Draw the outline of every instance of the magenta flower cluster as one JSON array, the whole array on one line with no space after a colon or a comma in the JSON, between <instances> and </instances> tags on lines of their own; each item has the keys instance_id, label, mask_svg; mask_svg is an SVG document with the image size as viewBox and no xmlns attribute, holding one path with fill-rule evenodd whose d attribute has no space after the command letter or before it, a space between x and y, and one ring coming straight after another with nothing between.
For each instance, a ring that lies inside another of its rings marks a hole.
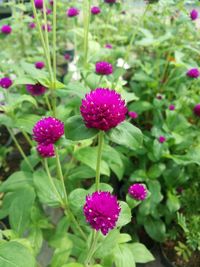
<instances>
[{"instance_id":1,"label":"magenta flower cluster","mask_svg":"<svg viewBox=\"0 0 200 267\"><path fill-rule=\"evenodd\" d=\"M29 93L34 96L38 96L43 95L46 91L47 88L44 86L38 83L36 84L30 84L26 85L26 88Z\"/></svg>"},{"instance_id":2,"label":"magenta flower cluster","mask_svg":"<svg viewBox=\"0 0 200 267\"><path fill-rule=\"evenodd\" d=\"M175 106L171 104L170 106L169 104L169 109L170 111L174 111L175 110Z\"/></svg>"},{"instance_id":3,"label":"magenta flower cluster","mask_svg":"<svg viewBox=\"0 0 200 267\"><path fill-rule=\"evenodd\" d=\"M198 78L200 75L200 71L196 68L191 68L193 69L189 69L187 72L187 76L191 78Z\"/></svg>"},{"instance_id":4,"label":"magenta flower cluster","mask_svg":"<svg viewBox=\"0 0 200 267\"><path fill-rule=\"evenodd\" d=\"M158 142L160 143L164 143L166 140L167 139L163 136L159 136L161 137L158 137Z\"/></svg>"},{"instance_id":5,"label":"magenta flower cluster","mask_svg":"<svg viewBox=\"0 0 200 267\"><path fill-rule=\"evenodd\" d=\"M195 9L194 9L190 12L190 16L191 20L196 20L198 17L198 11Z\"/></svg>"},{"instance_id":6,"label":"magenta flower cluster","mask_svg":"<svg viewBox=\"0 0 200 267\"><path fill-rule=\"evenodd\" d=\"M127 113L129 114L128 115L133 119L134 119L138 118L138 114L136 112L132 111L131 111Z\"/></svg>"},{"instance_id":7,"label":"magenta flower cluster","mask_svg":"<svg viewBox=\"0 0 200 267\"><path fill-rule=\"evenodd\" d=\"M113 73L113 69L112 64L111 64L107 62L103 61L101 62L97 62L95 66L96 70L96 73L100 75L109 75Z\"/></svg>"},{"instance_id":8,"label":"magenta flower cluster","mask_svg":"<svg viewBox=\"0 0 200 267\"><path fill-rule=\"evenodd\" d=\"M200 103L199 103L197 104L196 104L193 110L194 114L199 117L200 117Z\"/></svg>"},{"instance_id":9,"label":"magenta flower cluster","mask_svg":"<svg viewBox=\"0 0 200 267\"><path fill-rule=\"evenodd\" d=\"M108 43L108 44L105 45L105 48L110 49L114 48L113 47L112 45Z\"/></svg>"},{"instance_id":10,"label":"magenta flower cluster","mask_svg":"<svg viewBox=\"0 0 200 267\"><path fill-rule=\"evenodd\" d=\"M145 200L147 196L147 190L145 185L140 183L136 183L132 185L131 185L128 190L129 195L136 200L141 201Z\"/></svg>"},{"instance_id":11,"label":"magenta flower cluster","mask_svg":"<svg viewBox=\"0 0 200 267\"><path fill-rule=\"evenodd\" d=\"M4 77L0 79L0 86L5 89L7 89L12 86L13 82L12 81L9 77Z\"/></svg>"},{"instance_id":12,"label":"magenta flower cluster","mask_svg":"<svg viewBox=\"0 0 200 267\"><path fill-rule=\"evenodd\" d=\"M121 209L116 197L114 196L109 192L95 192L91 195L86 196L86 202L83 209L86 220L91 226L91 227L97 231L101 231L103 235L105 235L112 229L116 226L116 223L118 219Z\"/></svg>"},{"instance_id":13,"label":"magenta flower cluster","mask_svg":"<svg viewBox=\"0 0 200 267\"><path fill-rule=\"evenodd\" d=\"M34 0L35 6L37 9L43 9L43 0Z\"/></svg>"},{"instance_id":14,"label":"magenta flower cluster","mask_svg":"<svg viewBox=\"0 0 200 267\"><path fill-rule=\"evenodd\" d=\"M4 25L1 27L1 31L2 33L7 35L11 33L12 31L12 29L10 25Z\"/></svg>"},{"instance_id":15,"label":"magenta flower cluster","mask_svg":"<svg viewBox=\"0 0 200 267\"><path fill-rule=\"evenodd\" d=\"M93 6L92 8L91 6L91 12L93 15L97 15L97 14L101 13L101 9L97 6Z\"/></svg>"},{"instance_id":16,"label":"magenta flower cluster","mask_svg":"<svg viewBox=\"0 0 200 267\"><path fill-rule=\"evenodd\" d=\"M45 63L43 61L39 61L35 63L35 67L38 69L43 69L45 67Z\"/></svg>"},{"instance_id":17,"label":"magenta flower cluster","mask_svg":"<svg viewBox=\"0 0 200 267\"><path fill-rule=\"evenodd\" d=\"M53 117L45 117L38 121L33 128L33 140L37 141L38 143L37 150L39 154L43 157L50 157L54 156L55 152L54 151L54 144L64 133L64 123L63 123L59 120Z\"/></svg>"},{"instance_id":18,"label":"magenta flower cluster","mask_svg":"<svg viewBox=\"0 0 200 267\"><path fill-rule=\"evenodd\" d=\"M116 126L125 120L125 116L127 112L127 109L125 105L125 101L122 99L120 94L113 90L102 88L98 88L85 95L87 96L82 100L82 104L80 108L81 113L87 128L95 128L100 130L107 131Z\"/></svg>"},{"instance_id":19,"label":"magenta flower cluster","mask_svg":"<svg viewBox=\"0 0 200 267\"><path fill-rule=\"evenodd\" d=\"M68 17L75 17L79 15L79 10L77 8L73 7L72 7L68 9L66 13Z\"/></svg>"}]
</instances>

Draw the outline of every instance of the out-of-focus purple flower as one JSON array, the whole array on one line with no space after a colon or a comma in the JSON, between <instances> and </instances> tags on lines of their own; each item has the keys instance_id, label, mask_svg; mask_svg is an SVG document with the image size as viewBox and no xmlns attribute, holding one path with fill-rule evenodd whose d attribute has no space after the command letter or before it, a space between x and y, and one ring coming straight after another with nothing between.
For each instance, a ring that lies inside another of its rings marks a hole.
<instances>
[{"instance_id":1,"label":"out-of-focus purple flower","mask_svg":"<svg viewBox=\"0 0 200 267\"><path fill-rule=\"evenodd\" d=\"M47 9L46 12L47 15L49 15L53 12L52 11L51 9Z\"/></svg>"},{"instance_id":2,"label":"out-of-focus purple flower","mask_svg":"<svg viewBox=\"0 0 200 267\"><path fill-rule=\"evenodd\" d=\"M45 63L41 61L39 61L35 63L35 67L38 69L43 69L45 65Z\"/></svg>"},{"instance_id":3,"label":"out-of-focus purple flower","mask_svg":"<svg viewBox=\"0 0 200 267\"><path fill-rule=\"evenodd\" d=\"M162 100L163 98L163 96L159 94L160 95L158 95L155 97L159 100Z\"/></svg>"},{"instance_id":4,"label":"out-of-focus purple flower","mask_svg":"<svg viewBox=\"0 0 200 267\"><path fill-rule=\"evenodd\" d=\"M170 106L169 104L169 110L171 111L175 110L175 106L171 104Z\"/></svg>"},{"instance_id":5,"label":"out-of-focus purple flower","mask_svg":"<svg viewBox=\"0 0 200 267\"><path fill-rule=\"evenodd\" d=\"M36 84L30 84L26 85L26 88L29 93L34 96L38 96L43 95L46 91L47 88L44 86L38 83Z\"/></svg>"},{"instance_id":6,"label":"out-of-focus purple flower","mask_svg":"<svg viewBox=\"0 0 200 267\"><path fill-rule=\"evenodd\" d=\"M36 123L33 128L33 140L37 141L40 144L46 145L53 144L58 140L60 139L60 138L64 133L64 123L57 119L53 117L47 117L43 118Z\"/></svg>"},{"instance_id":7,"label":"out-of-focus purple flower","mask_svg":"<svg viewBox=\"0 0 200 267\"><path fill-rule=\"evenodd\" d=\"M199 72L198 68L191 68L193 69L189 69L187 72L187 76L191 78L198 78L200 76L200 72Z\"/></svg>"},{"instance_id":8,"label":"out-of-focus purple flower","mask_svg":"<svg viewBox=\"0 0 200 267\"><path fill-rule=\"evenodd\" d=\"M163 136L160 136L158 139L159 144L160 143L164 143L166 140L167 139Z\"/></svg>"},{"instance_id":9,"label":"out-of-focus purple flower","mask_svg":"<svg viewBox=\"0 0 200 267\"><path fill-rule=\"evenodd\" d=\"M200 103L199 103L197 104L196 104L193 110L194 114L199 117L200 117Z\"/></svg>"},{"instance_id":10,"label":"out-of-focus purple flower","mask_svg":"<svg viewBox=\"0 0 200 267\"><path fill-rule=\"evenodd\" d=\"M78 16L79 12L79 10L77 8L73 7L72 7L68 9L66 13L68 17L74 17Z\"/></svg>"},{"instance_id":11,"label":"out-of-focus purple flower","mask_svg":"<svg viewBox=\"0 0 200 267\"><path fill-rule=\"evenodd\" d=\"M111 44L107 44L106 43L105 48L110 49L114 48L113 47Z\"/></svg>"},{"instance_id":12,"label":"out-of-focus purple flower","mask_svg":"<svg viewBox=\"0 0 200 267\"><path fill-rule=\"evenodd\" d=\"M93 6L92 8L91 6L91 12L93 15L97 15L97 14L101 13L101 9L97 6Z\"/></svg>"},{"instance_id":13,"label":"out-of-focus purple flower","mask_svg":"<svg viewBox=\"0 0 200 267\"><path fill-rule=\"evenodd\" d=\"M96 69L96 73L100 75L109 75L113 73L113 69L112 64L111 64L107 62L103 61L101 62L97 62L95 67Z\"/></svg>"},{"instance_id":14,"label":"out-of-focus purple flower","mask_svg":"<svg viewBox=\"0 0 200 267\"><path fill-rule=\"evenodd\" d=\"M35 6L37 9L43 9L43 0L34 0Z\"/></svg>"},{"instance_id":15,"label":"out-of-focus purple flower","mask_svg":"<svg viewBox=\"0 0 200 267\"><path fill-rule=\"evenodd\" d=\"M34 22L30 22L29 24L29 28L32 29L34 29L36 26Z\"/></svg>"},{"instance_id":16,"label":"out-of-focus purple flower","mask_svg":"<svg viewBox=\"0 0 200 267\"><path fill-rule=\"evenodd\" d=\"M45 145L43 144L38 144L37 146L37 150L41 157L46 158L52 157L56 155L55 154L54 145L52 144Z\"/></svg>"},{"instance_id":17,"label":"out-of-focus purple flower","mask_svg":"<svg viewBox=\"0 0 200 267\"><path fill-rule=\"evenodd\" d=\"M95 192L91 195L86 196L86 202L83 209L84 210L84 214L88 223L92 226L91 227L97 231L101 231L103 235L105 235L116 226L116 223L118 219L121 209L116 197L110 194L112 193L109 192Z\"/></svg>"},{"instance_id":18,"label":"out-of-focus purple flower","mask_svg":"<svg viewBox=\"0 0 200 267\"><path fill-rule=\"evenodd\" d=\"M50 32L52 30L52 26L48 23L47 25L43 24L42 26L42 30L44 30L44 32L47 28L47 32Z\"/></svg>"},{"instance_id":19,"label":"out-of-focus purple flower","mask_svg":"<svg viewBox=\"0 0 200 267\"><path fill-rule=\"evenodd\" d=\"M100 130L107 131L115 127L119 124L125 120L125 116L127 112L127 109L125 105L125 101L121 99L121 95L117 93L113 90L102 88L98 88L85 95L87 96L82 100L82 104L80 108L81 114L84 120L86 127L91 128L96 128Z\"/></svg>"},{"instance_id":20,"label":"out-of-focus purple flower","mask_svg":"<svg viewBox=\"0 0 200 267\"><path fill-rule=\"evenodd\" d=\"M145 185L140 183L136 183L132 185L131 185L128 190L129 195L136 200L141 201L145 200L147 196L147 190Z\"/></svg>"},{"instance_id":21,"label":"out-of-focus purple flower","mask_svg":"<svg viewBox=\"0 0 200 267\"><path fill-rule=\"evenodd\" d=\"M13 82L12 81L9 77L4 77L0 79L0 86L5 89L7 89L12 86Z\"/></svg>"},{"instance_id":22,"label":"out-of-focus purple flower","mask_svg":"<svg viewBox=\"0 0 200 267\"><path fill-rule=\"evenodd\" d=\"M182 194L184 190L183 187L182 188L181 186L176 189L176 190L178 194Z\"/></svg>"},{"instance_id":23,"label":"out-of-focus purple flower","mask_svg":"<svg viewBox=\"0 0 200 267\"><path fill-rule=\"evenodd\" d=\"M1 27L1 31L2 33L7 35L11 33L12 31L12 29L10 25L4 25Z\"/></svg>"},{"instance_id":24,"label":"out-of-focus purple flower","mask_svg":"<svg viewBox=\"0 0 200 267\"><path fill-rule=\"evenodd\" d=\"M116 3L116 0L104 0L105 3L111 4Z\"/></svg>"},{"instance_id":25,"label":"out-of-focus purple flower","mask_svg":"<svg viewBox=\"0 0 200 267\"><path fill-rule=\"evenodd\" d=\"M65 60L69 61L71 59L71 55L68 53L67 52L64 56Z\"/></svg>"},{"instance_id":26,"label":"out-of-focus purple flower","mask_svg":"<svg viewBox=\"0 0 200 267\"><path fill-rule=\"evenodd\" d=\"M133 119L134 119L138 118L138 114L135 112L132 111L128 112L128 115Z\"/></svg>"},{"instance_id":27,"label":"out-of-focus purple flower","mask_svg":"<svg viewBox=\"0 0 200 267\"><path fill-rule=\"evenodd\" d=\"M54 1L52 0L50 0L49 3L52 7L54 3Z\"/></svg>"},{"instance_id":28,"label":"out-of-focus purple flower","mask_svg":"<svg viewBox=\"0 0 200 267\"><path fill-rule=\"evenodd\" d=\"M195 9L194 9L190 12L190 16L191 20L196 20L198 17L198 11Z\"/></svg>"}]
</instances>

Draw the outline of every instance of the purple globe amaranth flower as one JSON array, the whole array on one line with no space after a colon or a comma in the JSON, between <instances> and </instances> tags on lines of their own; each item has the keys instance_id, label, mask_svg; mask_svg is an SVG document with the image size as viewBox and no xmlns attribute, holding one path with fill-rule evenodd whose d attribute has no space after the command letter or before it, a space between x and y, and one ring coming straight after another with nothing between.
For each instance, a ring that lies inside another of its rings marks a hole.
<instances>
[{"instance_id":1,"label":"purple globe amaranth flower","mask_svg":"<svg viewBox=\"0 0 200 267\"><path fill-rule=\"evenodd\" d=\"M111 4L116 3L116 0L104 0L105 3L107 3Z\"/></svg>"},{"instance_id":2,"label":"purple globe amaranth flower","mask_svg":"<svg viewBox=\"0 0 200 267\"><path fill-rule=\"evenodd\" d=\"M191 20L196 20L198 17L198 11L195 9L194 9L190 12L190 16Z\"/></svg>"},{"instance_id":3,"label":"purple globe amaranth flower","mask_svg":"<svg viewBox=\"0 0 200 267\"><path fill-rule=\"evenodd\" d=\"M66 13L68 17L75 17L79 14L79 10L77 8L73 7L72 7L68 9Z\"/></svg>"},{"instance_id":4,"label":"purple globe amaranth flower","mask_svg":"<svg viewBox=\"0 0 200 267\"><path fill-rule=\"evenodd\" d=\"M96 72L97 74L102 75L109 75L113 73L113 69L112 64L111 64L107 62L103 61L101 62L97 62L95 66Z\"/></svg>"},{"instance_id":5,"label":"purple globe amaranth flower","mask_svg":"<svg viewBox=\"0 0 200 267\"><path fill-rule=\"evenodd\" d=\"M30 22L29 24L29 28L32 29L34 29L36 26L34 22Z\"/></svg>"},{"instance_id":6,"label":"purple globe amaranth flower","mask_svg":"<svg viewBox=\"0 0 200 267\"><path fill-rule=\"evenodd\" d=\"M55 156L55 154L54 145L52 144L45 145L43 144L38 144L37 146L37 150L40 156L44 158L47 158Z\"/></svg>"},{"instance_id":7,"label":"purple globe amaranth flower","mask_svg":"<svg viewBox=\"0 0 200 267\"><path fill-rule=\"evenodd\" d=\"M47 28L47 32L53 31L52 30L52 26L48 23L47 25L43 24L42 26L42 30L45 31Z\"/></svg>"},{"instance_id":8,"label":"purple globe amaranth flower","mask_svg":"<svg viewBox=\"0 0 200 267\"><path fill-rule=\"evenodd\" d=\"M101 9L97 6L93 6L92 8L91 6L91 12L93 15L97 15L97 14L101 13Z\"/></svg>"},{"instance_id":9,"label":"purple globe amaranth flower","mask_svg":"<svg viewBox=\"0 0 200 267\"><path fill-rule=\"evenodd\" d=\"M43 0L34 0L35 6L37 9L43 9Z\"/></svg>"},{"instance_id":10,"label":"purple globe amaranth flower","mask_svg":"<svg viewBox=\"0 0 200 267\"><path fill-rule=\"evenodd\" d=\"M91 227L97 231L101 231L103 235L105 235L116 226L116 223L118 219L121 209L116 197L110 194L112 193L109 192L95 192L91 195L86 196L86 202L83 209L86 220L91 226Z\"/></svg>"},{"instance_id":11,"label":"purple globe amaranth flower","mask_svg":"<svg viewBox=\"0 0 200 267\"><path fill-rule=\"evenodd\" d=\"M198 78L200 76L200 72L199 72L198 68L191 68L193 69L189 69L187 72L187 76L191 78Z\"/></svg>"},{"instance_id":12,"label":"purple globe amaranth flower","mask_svg":"<svg viewBox=\"0 0 200 267\"><path fill-rule=\"evenodd\" d=\"M38 83L33 85L31 84L26 85L26 88L29 93L34 96L38 96L43 95L46 91L47 88L44 86Z\"/></svg>"},{"instance_id":13,"label":"purple globe amaranth flower","mask_svg":"<svg viewBox=\"0 0 200 267\"><path fill-rule=\"evenodd\" d=\"M35 67L38 69L43 69L45 67L45 63L41 61L39 61L35 63Z\"/></svg>"},{"instance_id":14,"label":"purple globe amaranth flower","mask_svg":"<svg viewBox=\"0 0 200 267\"><path fill-rule=\"evenodd\" d=\"M64 123L57 119L53 117L45 117L38 121L33 128L33 140L37 141L40 144L46 145L53 144L58 140L60 139L60 138L64 133Z\"/></svg>"},{"instance_id":15,"label":"purple globe amaranth flower","mask_svg":"<svg viewBox=\"0 0 200 267\"><path fill-rule=\"evenodd\" d=\"M51 9L47 9L46 12L47 15L49 15L53 12L52 11Z\"/></svg>"},{"instance_id":16,"label":"purple globe amaranth flower","mask_svg":"<svg viewBox=\"0 0 200 267\"><path fill-rule=\"evenodd\" d=\"M4 25L1 27L1 31L2 33L7 35L11 33L12 31L12 29L10 25Z\"/></svg>"},{"instance_id":17,"label":"purple globe amaranth flower","mask_svg":"<svg viewBox=\"0 0 200 267\"><path fill-rule=\"evenodd\" d=\"M114 47L110 44L106 44L105 47L105 48L112 49Z\"/></svg>"},{"instance_id":18,"label":"purple globe amaranth flower","mask_svg":"<svg viewBox=\"0 0 200 267\"><path fill-rule=\"evenodd\" d=\"M68 53L67 52L64 56L65 60L69 61L71 59L71 55Z\"/></svg>"},{"instance_id":19,"label":"purple globe amaranth flower","mask_svg":"<svg viewBox=\"0 0 200 267\"><path fill-rule=\"evenodd\" d=\"M160 143L164 143L166 140L167 139L163 136L159 136L161 137L158 137L158 142Z\"/></svg>"},{"instance_id":20,"label":"purple globe amaranth flower","mask_svg":"<svg viewBox=\"0 0 200 267\"><path fill-rule=\"evenodd\" d=\"M131 185L128 190L129 195L136 200L141 201L145 200L147 196L147 190L145 185L140 183L136 183L136 184Z\"/></svg>"},{"instance_id":21,"label":"purple globe amaranth flower","mask_svg":"<svg viewBox=\"0 0 200 267\"><path fill-rule=\"evenodd\" d=\"M128 115L133 119L134 119L138 118L138 114L135 112L132 111L128 112Z\"/></svg>"},{"instance_id":22,"label":"purple globe amaranth flower","mask_svg":"<svg viewBox=\"0 0 200 267\"><path fill-rule=\"evenodd\" d=\"M82 100L82 104L80 108L80 111L85 123L86 127L91 128L95 128L100 130L107 131L115 127L119 124L125 120L125 116L127 112L127 109L125 105L125 101L122 99L120 94L113 90L102 88L98 88L85 95L85 99Z\"/></svg>"},{"instance_id":23,"label":"purple globe amaranth flower","mask_svg":"<svg viewBox=\"0 0 200 267\"><path fill-rule=\"evenodd\" d=\"M54 3L54 1L52 0L50 0L49 3L52 7Z\"/></svg>"},{"instance_id":24,"label":"purple globe amaranth flower","mask_svg":"<svg viewBox=\"0 0 200 267\"><path fill-rule=\"evenodd\" d=\"M200 103L199 103L197 104L196 104L193 110L194 114L199 117L200 117Z\"/></svg>"},{"instance_id":25,"label":"purple globe amaranth flower","mask_svg":"<svg viewBox=\"0 0 200 267\"><path fill-rule=\"evenodd\" d=\"M175 110L175 106L171 104L170 106L169 104L169 109L170 111L174 111Z\"/></svg>"},{"instance_id":26,"label":"purple globe amaranth flower","mask_svg":"<svg viewBox=\"0 0 200 267\"><path fill-rule=\"evenodd\" d=\"M0 79L0 86L5 89L7 89L12 86L13 82L12 81L9 77L4 77Z\"/></svg>"}]
</instances>

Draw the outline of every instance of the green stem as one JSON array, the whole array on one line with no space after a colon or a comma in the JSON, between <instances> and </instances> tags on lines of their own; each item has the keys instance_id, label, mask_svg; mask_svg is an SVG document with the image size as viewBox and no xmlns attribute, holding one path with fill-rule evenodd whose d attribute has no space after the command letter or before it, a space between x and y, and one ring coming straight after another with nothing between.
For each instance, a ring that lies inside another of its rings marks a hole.
<instances>
[{"instance_id":1,"label":"green stem","mask_svg":"<svg viewBox=\"0 0 200 267\"><path fill-rule=\"evenodd\" d=\"M47 94L44 94L45 101L48 108L51 113L52 111L52 110L50 102L48 97Z\"/></svg>"},{"instance_id":2,"label":"green stem","mask_svg":"<svg viewBox=\"0 0 200 267\"><path fill-rule=\"evenodd\" d=\"M25 131L21 130L22 133L27 141L32 148L33 146L33 145L32 141L29 136Z\"/></svg>"},{"instance_id":3,"label":"green stem","mask_svg":"<svg viewBox=\"0 0 200 267\"><path fill-rule=\"evenodd\" d=\"M44 164L47 175L49 179L50 183L51 184L55 194L56 194L62 205L63 207L64 205L63 200L62 200L60 195L57 190L57 189L53 181L53 179L50 173L49 167L48 166L48 162L46 158L44 160Z\"/></svg>"},{"instance_id":4,"label":"green stem","mask_svg":"<svg viewBox=\"0 0 200 267\"><path fill-rule=\"evenodd\" d=\"M95 181L96 187L96 191L99 191L100 181L100 172L101 162L102 152L104 136L104 132L102 131L100 131L98 135L98 149L97 156L96 171L96 177Z\"/></svg>"},{"instance_id":5,"label":"green stem","mask_svg":"<svg viewBox=\"0 0 200 267\"><path fill-rule=\"evenodd\" d=\"M53 113L55 117L56 115L56 96L55 92L56 88L56 72L57 74L56 67L56 51L57 47L56 46L57 40L56 36L57 18L56 13L57 15L57 2L58 1L54 0L53 9L53 73L52 90L52 101Z\"/></svg>"},{"instance_id":6,"label":"green stem","mask_svg":"<svg viewBox=\"0 0 200 267\"><path fill-rule=\"evenodd\" d=\"M85 261L85 265L86 267L90 266L90 263L94 254L96 250L96 247L98 239L98 232L94 230L93 235L92 241L93 239L91 246L89 250Z\"/></svg>"},{"instance_id":7,"label":"green stem","mask_svg":"<svg viewBox=\"0 0 200 267\"><path fill-rule=\"evenodd\" d=\"M31 170L32 171L34 171L34 169L30 162L29 161L23 150L15 137L14 133L13 132L10 128L7 127L7 129L11 136L16 146L24 159L27 164Z\"/></svg>"},{"instance_id":8,"label":"green stem","mask_svg":"<svg viewBox=\"0 0 200 267\"><path fill-rule=\"evenodd\" d=\"M90 13L91 4L91 0L84 0L83 3L84 7L83 5L84 15L84 23L85 21L84 26L84 63L85 67L87 65L88 53L88 43L89 27L91 12Z\"/></svg>"}]
</instances>

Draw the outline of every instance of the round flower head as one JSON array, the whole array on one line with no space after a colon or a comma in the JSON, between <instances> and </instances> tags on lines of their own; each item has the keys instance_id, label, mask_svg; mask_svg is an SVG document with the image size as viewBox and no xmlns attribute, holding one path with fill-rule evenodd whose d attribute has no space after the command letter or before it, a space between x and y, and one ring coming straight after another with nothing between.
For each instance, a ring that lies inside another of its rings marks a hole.
<instances>
[{"instance_id":1,"label":"round flower head","mask_svg":"<svg viewBox=\"0 0 200 267\"><path fill-rule=\"evenodd\" d=\"M47 15L49 15L53 12L52 11L51 9L47 9L46 12Z\"/></svg>"},{"instance_id":2,"label":"round flower head","mask_svg":"<svg viewBox=\"0 0 200 267\"><path fill-rule=\"evenodd\" d=\"M71 59L71 55L68 53L67 52L64 56L65 60L69 61Z\"/></svg>"},{"instance_id":3,"label":"round flower head","mask_svg":"<svg viewBox=\"0 0 200 267\"><path fill-rule=\"evenodd\" d=\"M36 26L34 22L30 22L29 24L29 28L32 29L34 29Z\"/></svg>"},{"instance_id":4,"label":"round flower head","mask_svg":"<svg viewBox=\"0 0 200 267\"><path fill-rule=\"evenodd\" d=\"M170 105L169 108L170 112L171 111L175 110L175 106L174 105Z\"/></svg>"},{"instance_id":5,"label":"round flower head","mask_svg":"<svg viewBox=\"0 0 200 267\"><path fill-rule=\"evenodd\" d=\"M52 144L45 145L43 144L38 144L37 149L37 150L41 157L46 158L47 158L55 156L54 145Z\"/></svg>"},{"instance_id":6,"label":"round flower head","mask_svg":"<svg viewBox=\"0 0 200 267\"><path fill-rule=\"evenodd\" d=\"M116 223L118 219L121 209L116 197L110 194L112 193L109 192L95 192L91 195L86 196L86 202L83 209L87 221L91 226L91 227L97 231L101 231L103 235L105 235L112 229L116 226Z\"/></svg>"},{"instance_id":7,"label":"round flower head","mask_svg":"<svg viewBox=\"0 0 200 267\"><path fill-rule=\"evenodd\" d=\"M52 0L50 0L49 3L52 7L54 3L54 1Z\"/></svg>"},{"instance_id":8,"label":"round flower head","mask_svg":"<svg viewBox=\"0 0 200 267\"><path fill-rule=\"evenodd\" d=\"M34 85L30 84L26 85L26 88L29 93L34 96L38 96L43 95L46 91L47 88L44 86L38 83Z\"/></svg>"},{"instance_id":9,"label":"round flower head","mask_svg":"<svg viewBox=\"0 0 200 267\"><path fill-rule=\"evenodd\" d=\"M198 11L195 9L194 9L190 12L190 16L191 20L196 20L198 17Z\"/></svg>"},{"instance_id":10,"label":"round flower head","mask_svg":"<svg viewBox=\"0 0 200 267\"><path fill-rule=\"evenodd\" d=\"M198 78L200 75L200 73L198 69L197 68L193 68L187 71L187 76L191 78Z\"/></svg>"},{"instance_id":11,"label":"round flower head","mask_svg":"<svg viewBox=\"0 0 200 267\"><path fill-rule=\"evenodd\" d=\"M112 49L114 47L110 44L106 44L105 47L105 48Z\"/></svg>"},{"instance_id":12,"label":"round flower head","mask_svg":"<svg viewBox=\"0 0 200 267\"><path fill-rule=\"evenodd\" d=\"M105 3L107 3L111 4L116 3L116 0L104 0Z\"/></svg>"},{"instance_id":13,"label":"round flower head","mask_svg":"<svg viewBox=\"0 0 200 267\"><path fill-rule=\"evenodd\" d=\"M45 65L44 62L40 61L39 61L35 63L35 67L38 69L43 69Z\"/></svg>"},{"instance_id":14,"label":"round flower head","mask_svg":"<svg viewBox=\"0 0 200 267\"><path fill-rule=\"evenodd\" d=\"M43 0L34 0L35 6L37 9L43 9Z\"/></svg>"},{"instance_id":15,"label":"round flower head","mask_svg":"<svg viewBox=\"0 0 200 267\"><path fill-rule=\"evenodd\" d=\"M134 119L138 118L138 114L135 112L132 111L128 112L128 115L133 119Z\"/></svg>"},{"instance_id":16,"label":"round flower head","mask_svg":"<svg viewBox=\"0 0 200 267\"><path fill-rule=\"evenodd\" d=\"M66 13L68 17L74 17L78 15L79 14L79 10L77 8L73 7L72 7L68 9Z\"/></svg>"},{"instance_id":17,"label":"round flower head","mask_svg":"<svg viewBox=\"0 0 200 267\"><path fill-rule=\"evenodd\" d=\"M11 26L7 25L3 25L1 28L1 32L4 34L9 34L13 31L12 30Z\"/></svg>"},{"instance_id":18,"label":"round flower head","mask_svg":"<svg viewBox=\"0 0 200 267\"><path fill-rule=\"evenodd\" d=\"M117 93L113 90L102 88L98 88L85 95L87 96L82 100L82 104L80 108L81 114L84 120L86 127L91 128L96 128L100 130L107 131L116 126L120 123L125 120L125 116L127 112L127 109L125 105L125 101L121 99L121 95Z\"/></svg>"},{"instance_id":19,"label":"round flower head","mask_svg":"<svg viewBox=\"0 0 200 267\"><path fill-rule=\"evenodd\" d=\"M160 136L158 139L159 144L160 143L164 143L166 140L167 139L163 136Z\"/></svg>"},{"instance_id":20,"label":"round flower head","mask_svg":"<svg viewBox=\"0 0 200 267\"><path fill-rule=\"evenodd\" d=\"M196 105L195 106L193 110L194 114L199 117L200 117L200 103Z\"/></svg>"},{"instance_id":21,"label":"round flower head","mask_svg":"<svg viewBox=\"0 0 200 267\"><path fill-rule=\"evenodd\" d=\"M128 190L129 195L136 200L141 201L145 200L147 196L147 190L145 186L145 185L138 183L131 185Z\"/></svg>"},{"instance_id":22,"label":"round flower head","mask_svg":"<svg viewBox=\"0 0 200 267\"><path fill-rule=\"evenodd\" d=\"M11 85L12 87L13 82L12 81L9 77L3 77L5 78L1 78L0 81L0 86L5 89L8 89Z\"/></svg>"},{"instance_id":23,"label":"round flower head","mask_svg":"<svg viewBox=\"0 0 200 267\"><path fill-rule=\"evenodd\" d=\"M52 28L50 24L48 23L47 25L43 24L42 26L42 30L45 31L47 28L47 32L53 31L52 30Z\"/></svg>"},{"instance_id":24,"label":"round flower head","mask_svg":"<svg viewBox=\"0 0 200 267\"><path fill-rule=\"evenodd\" d=\"M91 9L91 13L94 15L96 15L100 13L101 13L101 9L97 6L93 6Z\"/></svg>"},{"instance_id":25,"label":"round flower head","mask_svg":"<svg viewBox=\"0 0 200 267\"><path fill-rule=\"evenodd\" d=\"M53 117L45 117L38 121L33 128L33 140L34 140L41 144L45 145L54 144L64 133L64 123L57 119Z\"/></svg>"},{"instance_id":26,"label":"round flower head","mask_svg":"<svg viewBox=\"0 0 200 267\"><path fill-rule=\"evenodd\" d=\"M113 69L112 64L111 64L107 62L101 61L103 62L97 62L95 67L96 69L96 73L100 75L109 75L113 73Z\"/></svg>"}]
</instances>

